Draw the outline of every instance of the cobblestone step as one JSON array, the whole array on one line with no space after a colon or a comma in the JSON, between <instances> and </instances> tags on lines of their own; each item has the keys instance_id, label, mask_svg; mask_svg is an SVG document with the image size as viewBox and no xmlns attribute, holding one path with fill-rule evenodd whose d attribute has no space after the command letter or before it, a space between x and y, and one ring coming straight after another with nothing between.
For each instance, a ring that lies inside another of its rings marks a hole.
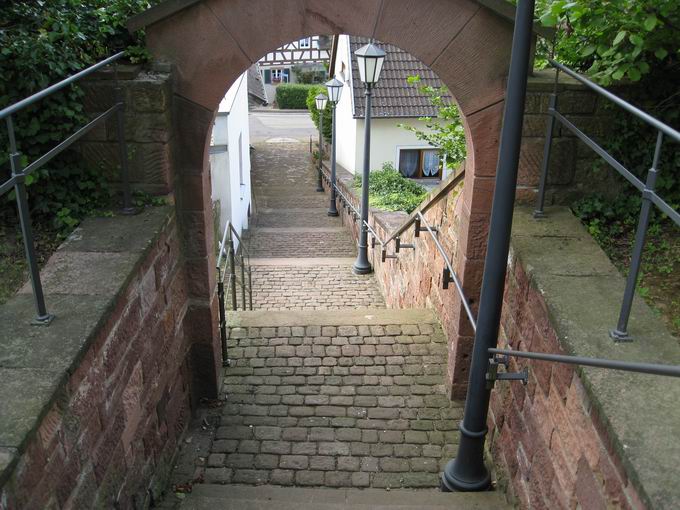
<instances>
[{"instance_id":1,"label":"cobblestone step","mask_svg":"<svg viewBox=\"0 0 680 510\"><path fill-rule=\"evenodd\" d=\"M325 207L302 209L297 208L289 209L259 209L253 221L253 225L257 227L333 227L342 226L341 220L337 217L330 217L327 215L328 203Z\"/></svg>"},{"instance_id":2,"label":"cobblestone step","mask_svg":"<svg viewBox=\"0 0 680 510\"><path fill-rule=\"evenodd\" d=\"M280 262L277 266L267 265L252 265L253 310L331 310L374 307L385 307L384 300L374 278L355 275L350 268L355 259L350 258L341 263L317 265L302 265L298 263L290 266ZM308 259L317 262L324 259ZM285 262L290 259L277 259Z\"/></svg>"},{"instance_id":3,"label":"cobblestone step","mask_svg":"<svg viewBox=\"0 0 680 510\"><path fill-rule=\"evenodd\" d=\"M251 257L279 257L290 258L301 257L305 258L312 257L353 257L356 253L356 247L348 232L341 228L331 227L327 229L319 228L295 229L291 230L287 228L277 229L265 228L267 229L254 228L250 230L245 238Z\"/></svg>"},{"instance_id":4,"label":"cobblestone step","mask_svg":"<svg viewBox=\"0 0 680 510\"><path fill-rule=\"evenodd\" d=\"M480 493L443 493L432 490L401 490L385 491L381 490L284 488L267 486L257 487L207 485L197 485L194 492L182 503L181 510L393 510L487 510L511 508L502 498L500 494L492 492Z\"/></svg>"}]
</instances>

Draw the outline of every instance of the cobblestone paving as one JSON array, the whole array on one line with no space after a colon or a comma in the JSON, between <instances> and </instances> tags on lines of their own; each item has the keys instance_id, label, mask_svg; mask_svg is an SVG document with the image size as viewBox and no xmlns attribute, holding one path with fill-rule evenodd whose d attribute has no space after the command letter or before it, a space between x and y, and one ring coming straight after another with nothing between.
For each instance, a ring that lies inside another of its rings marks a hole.
<instances>
[{"instance_id":1,"label":"cobblestone paving","mask_svg":"<svg viewBox=\"0 0 680 510\"><path fill-rule=\"evenodd\" d=\"M344 230L334 229L314 231L280 232L270 231L258 231L258 229L252 229L248 236L246 241L251 257L283 257L288 258L303 257L307 258L326 257L351 257L356 255L356 247L348 232Z\"/></svg>"},{"instance_id":2,"label":"cobblestone paving","mask_svg":"<svg viewBox=\"0 0 680 510\"><path fill-rule=\"evenodd\" d=\"M253 266L253 306L255 310L263 309L274 310L332 310L373 307L384 308L384 298L373 280L353 274L348 264L344 265L328 265L312 267L284 266Z\"/></svg>"},{"instance_id":3,"label":"cobblestone paving","mask_svg":"<svg viewBox=\"0 0 680 510\"><path fill-rule=\"evenodd\" d=\"M316 192L316 176L305 144L258 144L253 152L253 186L256 207L251 229L244 238L252 257L266 260L253 265L254 308L268 312L240 312L240 317L263 317L268 327L231 328L228 343L231 366L225 369L223 395L191 429L182 449L171 481L176 490L189 488L193 483L380 488L433 488L439 485L439 473L444 463L454 455L463 404L449 401L443 386L447 354L443 333L431 312L419 311L410 322L399 324L407 311L387 311L373 276L356 276L349 269L357 248L339 219L326 216L327 195ZM164 506L174 508L179 500L167 497Z\"/></svg>"},{"instance_id":4,"label":"cobblestone paving","mask_svg":"<svg viewBox=\"0 0 680 510\"><path fill-rule=\"evenodd\" d=\"M431 324L377 326L323 326L232 329L229 354L233 364L226 372L224 389L227 399L205 469L206 482L343 487L436 487L441 466L454 454L455 427L463 412L459 404L448 401L442 381L445 370L446 347L439 327Z\"/></svg>"}]
</instances>

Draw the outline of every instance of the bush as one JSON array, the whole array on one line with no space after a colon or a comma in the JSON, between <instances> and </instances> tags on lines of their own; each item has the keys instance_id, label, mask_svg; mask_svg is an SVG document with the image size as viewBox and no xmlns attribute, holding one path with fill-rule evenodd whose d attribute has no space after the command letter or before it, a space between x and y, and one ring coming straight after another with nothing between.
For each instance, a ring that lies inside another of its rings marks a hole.
<instances>
[{"instance_id":1,"label":"bush","mask_svg":"<svg viewBox=\"0 0 680 510\"><path fill-rule=\"evenodd\" d=\"M313 121L318 130L319 122L319 111L316 107L316 103L315 99L317 95L321 93L327 96L327 90L325 86L317 85L310 88L306 100L306 104L307 108L310 112ZM324 139L330 143L332 143L332 110L329 102L326 107L323 113L323 133Z\"/></svg>"},{"instance_id":2,"label":"bush","mask_svg":"<svg viewBox=\"0 0 680 510\"><path fill-rule=\"evenodd\" d=\"M48 2L10 2L0 10L0 108L14 103L118 51L126 50L129 61L136 62L146 60L143 31L131 36L124 25L129 17L151 6L150 0L52 0ZM33 219L47 227L54 227L63 233L70 231L82 218L108 202L109 188L99 168L84 168L76 151L68 150L26 179ZM82 105L83 94L79 86L72 86L50 96L16 114L14 118L18 146L24 164L33 161L63 140L87 122ZM8 177L7 130L1 129L0 137L0 184ZM15 207L11 193L0 198L0 218L9 224L14 223Z\"/></svg>"},{"instance_id":3,"label":"bush","mask_svg":"<svg viewBox=\"0 0 680 510\"><path fill-rule=\"evenodd\" d=\"M409 179L402 176L391 163L384 163L381 170L371 172L369 182L369 205L379 209L389 211L404 211L409 214L418 207L427 196L427 192L424 187ZM354 184L356 188L360 188L362 184L362 179L361 175L355 175Z\"/></svg>"},{"instance_id":4,"label":"bush","mask_svg":"<svg viewBox=\"0 0 680 510\"><path fill-rule=\"evenodd\" d=\"M306 109L306 102L308 93L312 85L302 84L281 84L276 89L276 101L280 109Z\"/></svg>"}]
</instances>

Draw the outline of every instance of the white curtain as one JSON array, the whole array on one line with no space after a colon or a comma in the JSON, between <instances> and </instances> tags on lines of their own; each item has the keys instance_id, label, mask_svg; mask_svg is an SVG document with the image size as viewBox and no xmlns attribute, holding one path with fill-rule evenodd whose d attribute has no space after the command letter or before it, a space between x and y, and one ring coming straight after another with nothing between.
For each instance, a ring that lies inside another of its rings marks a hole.
<instances>
[{"instance_id":1,"label":"white curtain","mask_svg":"<svg viewBox=\"0 0 680 510\"><path fill-rule=\"evenodd\" d=\"M426 177L436 176L439 172L439 166L440 158L438 152L434 150L430 150L426 151L423 151L423 175Z\"/></svg>"},{"instance_id":2,"label":"white curtain","mask_svg":"<svg viewBox=\"0 0 680 510\"><path fill-rule=\"evenodd\" d=\"M417 172L418 163L419 159L417 150L401 150L400 153L399 166L399 170L402 175L406 177L410 177L414 176Z\"/></svg>"}]
</instances>

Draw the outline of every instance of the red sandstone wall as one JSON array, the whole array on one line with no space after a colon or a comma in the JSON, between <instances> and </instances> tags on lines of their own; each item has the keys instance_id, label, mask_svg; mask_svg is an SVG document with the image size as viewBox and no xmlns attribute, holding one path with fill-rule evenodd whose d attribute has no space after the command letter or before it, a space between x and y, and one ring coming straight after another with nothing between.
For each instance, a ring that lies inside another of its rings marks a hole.
<instances>
[{"instance_id":1,"label":"red sandstone wall","mask_svg":"<svg viewBox=\"0 0 680 510\"><path fill-rule=\"evenodd\" d=\"M519 383L498 383L492 394L488 425L491 451L511 494L523 508L542 509L566 509L645 508L635 490L629 483L619 459L608 447L609 439L596 413L592 410L581 380L571 366L512 359L509 371L517 371L529 364L529 384L525 387ZM563 354L556 333L550 323L546 305L539 291L531 285L522 265L517 261L508 270L502 320L501 347L509 345L514 349Z\"/></svg>"},{"instance_id":2,"label":"red sandstone wall","mask_svg":"<svg viewBox=\"0 0 680 510\"><path fill-rule=\"evenodd\" d=\"M189 373L186 361L188 348L183 325L187 304L184 270L179 258L179 241L174 216L138 268L75 372L69 378L63 395L43 419L37 433L29 444L16 469L12 483L0 504L2 509L88 508L143 508L159 492L172 465L176 445L189 419Z\"/></svg>"}]
</instances>

